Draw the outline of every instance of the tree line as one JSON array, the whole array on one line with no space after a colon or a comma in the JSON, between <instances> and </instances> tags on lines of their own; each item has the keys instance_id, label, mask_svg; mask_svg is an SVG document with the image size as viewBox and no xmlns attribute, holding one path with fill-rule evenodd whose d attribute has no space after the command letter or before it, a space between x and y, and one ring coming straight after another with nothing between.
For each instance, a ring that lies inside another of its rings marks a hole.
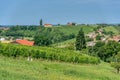
<instances>
[{"instance_id":1,"label":"tree line","mask_svg":"<svg viewBox=\"0 0 120 80\"><path fill-rule=\"evenodd\" d=\"M56 28L41 28L41 29L37 31L34 37L35 44L39 46L48 46L48 45L60 42L70 39L75 38L75 34L72 34L72 33L68 35L65 34Z\"/></svg>"}]
</instances>

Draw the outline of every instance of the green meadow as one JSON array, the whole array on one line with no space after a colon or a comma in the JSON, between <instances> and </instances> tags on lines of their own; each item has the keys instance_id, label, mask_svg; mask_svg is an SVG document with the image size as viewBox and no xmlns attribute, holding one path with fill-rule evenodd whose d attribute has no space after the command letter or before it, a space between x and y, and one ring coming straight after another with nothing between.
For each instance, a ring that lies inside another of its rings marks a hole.
<instances>
[{"instance_id":1,"label":"green meadow","mask_svg":"<svg viewBox=\"0 0 120 80\"><path fill-rule=\"evenodd\" d=\"M33 59L33 61L27 61L27 59L23 58L11 58L0 56L0 79L3 80L120 80L120 74L118 74L116 73L114 68L110 67L111 66L107 63L102 62L98 65L86 64L75 64L71 63L57 62L56 61L52 62L47 60L43 60L41 59L37 60Z\"/></svg>"},{"instance_id":2,"label":"green meadow","mask_svg":"<svg viewBox=\"0 0 120 80\"><path fill-rule=\"evenodd\" d=\"M87 25L81 26L82 25L78 26L68 26L56 27L57 28L61 31L66 34L72 34L70 33L77 34L80 29L82 28L86 35L87 34L91 32L92 32L95 27L96 26L85 26ZM54 28L55 28L55 27L54 26Z\"/></svg>"}]
</instances>

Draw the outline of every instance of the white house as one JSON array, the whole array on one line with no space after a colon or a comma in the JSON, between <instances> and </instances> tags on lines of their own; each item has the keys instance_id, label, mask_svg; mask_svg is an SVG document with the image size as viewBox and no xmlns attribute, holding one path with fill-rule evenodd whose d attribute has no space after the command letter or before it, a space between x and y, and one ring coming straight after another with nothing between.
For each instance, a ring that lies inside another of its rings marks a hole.
<instances>
[{"instance_id":1,"label":"white house","mask_svg":"<svg viewBox=\"0 0 120 80\"><path fill-rule=\"evenodd\" d=\"M4 38L0 38L0 41L4 41L6 39Z\"/></svg>"}]
</instances>

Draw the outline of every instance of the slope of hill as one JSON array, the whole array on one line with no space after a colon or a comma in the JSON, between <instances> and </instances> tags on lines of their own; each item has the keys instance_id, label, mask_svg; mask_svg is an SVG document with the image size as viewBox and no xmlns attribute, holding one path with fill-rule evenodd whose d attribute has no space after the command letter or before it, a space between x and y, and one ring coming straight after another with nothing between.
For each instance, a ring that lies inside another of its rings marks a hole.
<instances>
[{"instance_id":1,"label":"slope of hill","mask_svg":"<svg viewBox=\"0 0 120 80\"><path fill-rule=\"evenodd\" d=\"M116 27L110 26L106 27L103 28L108 32L111 31L112 32L116 35L119 35L119 31Z\"/></svg>"},{"instance_id":2,"label":"slope of hill","mask_svg":"<svg viewBox=\"0 0 120 80\"><path fill-rule=\"evenodd\" d=\"M68 26L66 27L59 27L58 29L64 32L64 33L69 34L73 33L77 35L79 30L81 29L79 28L83 28L83 29L86 35L87 34L91 33L95 30L93 29L98 27L94 26L70 26L72 27ZM52 44L52 46L62 48L70 47L70 45L73 49L74 48L75 38L74 39L70 39L65 41L54 44ZM102 28L107 32L113 32L115 36L116 35L119 35L119 30L118 32L119 28L118 27L108 26ZM118 28L118 29L117 30L117 28Z\"/></svg>"},{"instance_id":3,"label":"slope of hill","mask_svg":"<svg viewBox=\"0 0 120 80\"><path fill-rule=\"evenodd\" d=\"M113 27L117 30L118 30L118 31L120 35L120 26L115 26L117 27Z\"/></svg>"},{"instance_id":4,"label":"slope of hill","mask_svg":"<svg viewBox=\"0 0 120 80\"><path fill-rule=\"evenodd\" d=\"M71 34L72 33L77 34L80 29L83 28L83 29L86 34L92 32L95 26L89 26L82 25L78 26L67 26L55 27L57 28L61 31L66 34Z\"/></svg>"},{"instance_id":5,"label":"slope of hill","mask_svg":"<svg viewBox=\"0 0 120 80\"><path fill-rule=\"evenodd\" d=\"M78 64L66 63L55 62L40 60L34 60L31 62L30 62L25 59L21 58L17 59L9 58L1 56L0 57L0 79L3 80L120 80L120 77L118 73L117 75L115 71L112 67L111 68L109 64L105 63L102 62L101 64L97 65Z\"/></svg>"},{"instance_id":6,"label":"slope of hill","mask_svg":"<svg viewBox=\"0 0 120 80\"><path fill-rule=\"evenodd\" d=\"M68 47L70 46L74 48L75 38L73 39L71 39L61 42L50 45L53 47L63 48Z\"/></svg>"}]
</instances>

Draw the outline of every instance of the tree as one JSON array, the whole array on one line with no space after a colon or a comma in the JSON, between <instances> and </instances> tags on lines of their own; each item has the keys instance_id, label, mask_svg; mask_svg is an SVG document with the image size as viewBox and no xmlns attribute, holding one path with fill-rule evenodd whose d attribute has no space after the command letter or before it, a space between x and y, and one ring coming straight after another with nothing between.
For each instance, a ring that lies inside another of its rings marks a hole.
<instances>
[{"instance_id":1,"label":"tree","mask_svg":"<svg viewBox=\"0 0 120 80\"><path fill-rule=\"evenodd\" d=\"M67 35L62 32L58 29L54 28L47 28L41 27L41 29L37 31L34 37L35 44L39 46L47 46L51 44L63 41L74 38L74 34Z\"/></svg>"},{"instance_id":2,"label":"tree","mask_svg":"<svg viewBox=\"0 0 120 80\"><path fill-rule=\"evenodd\" d=\"M106 62L111 62L112 61L111 58L112 57L115 55L117 55L117 54L120 50L120 44L118 42L112 41L107 41L109 42L105 44L104 42L100 42L100 41L96 43L95 46L94 46L90 48L89 49L89 53L94 53L94 55L100 57L100 59L101 59Z\"/></svg>"},{"instance_id":3,"label":"tree","mask_svg":"<svg viewBox=\"0 0 120 80\"><path fill-rule=\"evenodd\" d=\"M97 43L93 46L88 48L89 50L89 54L93 56L96 56L101 57L99 58L103 60L104 56L103 56L105 52L104 49L104 47L103 47L105 44L105 42L97 41L99 42L95 42Z\"/></svg>"},{"instance_id":4,"label":"tree","mask_svg":"<svg viewBox=\"0 0 120 80\"><path fill-rule=\"evenodd\" d=\"M86 48L86 43L84 33L82 29L83 28L81 28L76 38L76 40L75 44L76 50L81 50L85 48Z\"/></svg>"},{"instance_id":5,"label":"tree","mask_svg":"<svg viewBox=\"0 0 120 80\"><path fill-rule=\"evenodd\" d=\"M115 68L117 71L118 74L120 70L120 53L119 51L117 55L115 55L115 60L116 61L112 62L111 66Z\"/></svg>"},{"instance_id":6,"label":"tree","mask_svg":"<svg viewBox=\"0 0 120 80\"><path fill-rule=\"evenodd\" d=\"M112 37L114 34L112 31L109 31L108 34Z\"/></svg>"},{"instance_id":7,"label":"tree","mask_svg":"<svg viewBox=\"0 0 120 80\"><path fill-rule=\"evenodd\" d=\"M76 26L75 25L77 24L73 22L72 25Z\"/></svg>"},{"instance_id":8,"label":"tree","mask_svg":"<svg viewBox=\"0 0 120 80\"><path fill-rule=\"evenodd\" d=\"M102 36L101 35L97 35L96 38L96 40L101 40Z\"/></svg>"},{"instance_id":9,"label":"tree","mask_svg":"<svg viewBox=\"0 0 120 80\"><path fill-rule=\"evenodd\" d=\"M44 25L43 24L42 18L40 21L40 26Z\"/></svg>"},{"instance_id":10,"label":"tree","mask_svg":"<svg viewBox=\"0 0 120 80\"><path fill-rule=\"evenodd\" d=\"M2 33L2 30L0 30L0 37Z\"/></svg>"}]
</instances>

